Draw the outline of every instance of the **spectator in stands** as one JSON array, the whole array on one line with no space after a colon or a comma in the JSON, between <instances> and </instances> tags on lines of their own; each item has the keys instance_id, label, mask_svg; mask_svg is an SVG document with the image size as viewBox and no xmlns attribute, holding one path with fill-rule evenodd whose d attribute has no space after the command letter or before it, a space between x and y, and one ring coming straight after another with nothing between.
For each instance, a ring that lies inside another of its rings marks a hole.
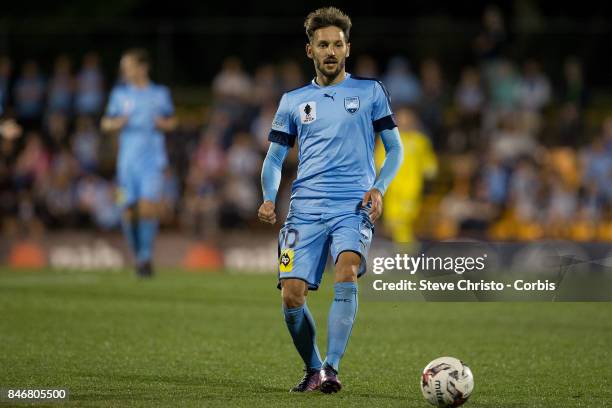
<instances>
[{"instance_id":1,"label":"spectator in stands","mask_svg":"<svg viewBox=\"0 0 612 408\"><path fill-rule=\"evenodd\" d=\"M439 149L443 148L443 142L442 133L444 125L444 119L443 114L445 99L445 86L440 67L438 61L434 59L426 59L421 66L422 92L421 97L418 103L418 111L427 134L429 134L433 142L434 147Z\"/></svg>"},{"instance_id":2,"label":"spectator in stands","mask_svg":"<svg viewBox=\"0 0 612 408\"><path fill-rule=\"evenodd\" d=\"M378 65L375 59L369 55L364 54L357 57L355 68L353 71L356 76L368 78L378 78L379 74Z\"/></svg>"},{"instance_id":3,"label":"spectator in stands","mask_svg":"<svg viewBox=\"0 0 612 408\"><path fill-rule=\"evenodd\" d=\"M47 107L47 112L51 114L56 113L67 115L71 114L72 109L73 95L75 83L71 70L71 61L66 55L62 55L57 58L55 62L53 75L50 79L48 88Z\"/></svg>"},{"instance_id":4,"label":"spectator in stands","mask_svg":"<svg viewBox=\"0 0 612 408\"><path fill-rule=\"evenodd\" d=\"M480 75L477 69L470 66L463 69L461 76L460 82L455 92L454 99L455 107L458 115L457 122L457 128L454 136L460 139L455 141L455 145L460 152L465 148L475 149L480 147L481 132L480 131L482 114L485 103L485 97L484 92L481 86Z\"/></svg>"},{"instance_id":5,"label":"spectator in stands","mask_svg":"<svg viewBox=\"0 0 612 408\"><path fill-rule=\"evenodd\" d=\"M454 187L444 198L440 204L440 208L444 218L452 221L455 225L455 230L462 232L471 236L484 237L486 230L497 214L495 207L486 199L486 190L483 185L479 180L475 180L474 186L469 183L458 183Z\"/></svg>"},{"instance_id":6,"label":"spectator in stands","mask_svg":"<svg viewBox=\"0 0 612 408\"><path fill-rule=\"evenodd\" d=\"M186 181L181 213L181 223L185 229L195 235L210 238L217 236L219 225L220 193L224 179L226 164L225 153L214 133L204 133L201 138L199 146L191 159L191 164Z\"/></svg>"},{"instance_id":7,"label":"spectator in stands","mask_svg":"<svg viewBox=\"0 0 612 408\"><path fill-rule=\"evenodd\" d=\"M480 117L485 101L485 96L481 84L480 76L478 70L471 66L468 66L462 70L460 82L455 93L455 105L461 117L465 117L465 120L472 122L476 121L477 122Z\"/></svg>"},{"instance_id":8,"label":"spectator in stands","mask_svg":"<svg viewBox=\"0 0 612 408\"><path fill-rule=\"evenodd\" d=\"M602 137L604 141L606 150L612 154L612 115L607 115L604 119L601 127Z\"/></svg>"},{"instance_id":9,"label":"spectator in stands","mask_svg":"<svg viewBox=\"0 0 612 408\"><path fill-rule=\"evenodd\" d=\"M80 115L84 115L97 116L101 114L105 98L104 91L104 80L100 65L99 55L94 52L89 52L84 56L81 69L77 76L76 113Z\"/></svg>"},{"instance_id":10,"label":"spectator in stands","mask_svg":"<svg viewBox=\"0 0 612 408\"><path fill-rule=\"evenodd\" d=\"M0 55L0 114L5 111L8 106L8 102L10 89L10 83L12 72L12 62L9 57Z\"/></svg>"},{"instance_id":11,"label":"spectator in stands","mask_svg":"<svg viewBox=\"0 0 612 408\"><path fill-rule=\"evenodd\" d=\"M251 135L247 133L240 133L235 136L233 144L227 154L227 177L223 194L223 216L226 226L235 226L240 225L251 218L257 207L258 198L260 192L255 181L258 179L261 169L262 160L260 154L254 149Z\"/></svg>"},{"instance_id":12,"label":"spectator in stands","mask_svg":"<svg viewBox=\"0 0 612 408\"><path fill-rule=\"evenodd\" d=\"M540 208L539 200L541 188L541 182L536 165L530 158L522 158L518 163L515 170L512 174L509 187L509 198L508 202L509 206L513 211L516 219L522 222L533 222L539 218Z\"/></svg>"},{"instance_id":13,"label":"spectator in stands","mask_svg":"<svg viewBox=\"0 0 612 408\"><path fill-rule=\"evenodd\" d=\"M72 151L80 166L81 170L88 173L97 171L99 159L98 155L100 144L100 136L97 128L91 118L87 116L79 116L76 121L76 127L75 132L72 138Z\"/></svg>"},{"instance_id":14,"label":"spectator in stands","mask_svg":"<svg viewBox=\"0 0 612 408\"><path fill-rule=\"evenodd\" d=\"M546 225L550 235L555 236L563 236L568 234L572 219L576 216L578 208L578 195L576 190L568 183L555 171L549 171L547 179L549 194L547 206L546 210L547 214Z\"/></svg>"},{"instance_id":15,"label":"spectator in stands","mask_svg":"<svg viewBox=\"0 0 612 408\"><path fill-rule=\"evenodd\" d=\"M21 135L20 131L5 131L3 128L0 132L0 226L2 232L8 232L8 230L15 230L14 219L17 215L18 211L17 195L14 183L14 169L18 154L17 145L17 140ZM7 122L3 122L0 126L5 127Z\"/></svg>"},{"instance_id":16,"label":"spectator in stands","mask_svg":"<svg viewBox=\"0 0 612 408\"><path fill-rule=\"evenodd\" d=\"M508 41L508 37L506 32L504 20L502 13L498 6L490 5L484 11L482 18L482 22L483 26L481 31L476 38L474 42L474 49L477 57L484 62L493 62L503 56L505 47Z\"/></svg>"},{"instance_id":17,"label":"spectator in stands","mask_svg":"<svg viewBox=\"0 0 612 408\"><path fill-rule=\"evenodd\" d=\"M581 62L575 58L568 58L565 63L564 68L564 77L561 86L561 107L559 111L556 144L564 146L568 146L576 148L580 145L584 130L584 122L583 111L588 101L588 93L583 75L583 70Z\"/></svg>"},{"instance_id":18,"label":"spectator in stands","mask_svg":"<svg viewBox=\"0 0 612 408\"><path fill-rule=\"evenodd\" d=\"M583 73L583 67L581 61L574 57L569 57L564 63L563 81L561 85L561 103L565 105L570 104L575 106L580 111L585 107L588 101L589 93L585 81Z\"/></svg>"},{"instance_id":19,"label":"spectator in stands","mask_svg":"<svg viewBox=\"0 0 612 408\"><path fill-rule=\"evenodd\" d=\"M280 69L280 78L281 82L280 87L280 91L284 92L301 87L305 84L305 79L299 64L294 60L287 60L281 64Z\"/></svg>"},{"instance_id":20,"label":"spectator in stands","mask_svg":"<svg viewBox=\"0 0 612 408\"><path fill-rule=\"evenodd\" d=\"M180 197L180 183L173 169L170 166L165 169L160 204L160 221L162 225L173 224L175 219Z\"/></svg>"},{"instance_id":21,"label":"spectator in stands","mask_svg":"<svg viewBox=\"0 0 612 408\"><path fill-rule=\"evenodd\" d=\"M271 64L265 64L257 68L254 78L252 94L252 103L257 107L270 103L276 103L280 96L279 84L277 78L276 68Z\"/></svg>"},{"instance_id":22,"label":"spectator in stands","mask_svg":"<svg viewBox=\"0 0 612 408\"><path fill-rule=\"evenodd\" d=\"M411 72L409 63L405 57L397 56L391 59L383 79L384 84L391 93L393 106L396 107L401 105L414 106L418 103L421 97L421 84L417 77Z\"/></svg>"},{"instance_id":23,"label":"spectator in stands","mask_svg":"<svg viewBox=\"0 0 612 408\"><path fill-rule=\"evenodd\" d=\"M227 170L229 174L240 177L246 180L251 181L258 178L261 168L261 159L259 155L253 147L252 141L253 137L249 133L241 132L235 136L233 145L232 145L227 154Z\"/></svg>"},{"instance_id":24,"label":"spectator in stands","mask_svg":"<svg viewBox=\"0 0 612 408\"><path fill-rule=\"evenodd\" d=\"M69 145L68 126L69 128L68 118L65 113L55 112L48 116L45 128L45 141L52 151L57 151Z\"/></svg>"},{"instance_id":25,"label":"spectator in stands","mask_svg":"<svg viewBox=\"0 0 612 408\"><path fill-rule=\"evenodd\" d=\"M582 113L579 109L578 106L572 103L567 103L561 107L557 113L558 117L556 125L556 136L552 143L558 146L568 146L574 148L576 148L582 144L584 128Z\"/></svg>"},{"instance_id":26,"label":"spectator in stands","mask_svg":"<svg viewBox=\"0 0 612 408\"><path fill-rule=\"evenodd\" d=\"M272 102L262 106L258 114L252 122L250 130L254 137L257 150L264 154L267 152L269 144L268 138L272 121L273 121L277 106L277 102Z\"/></svg>"},{"instance_id":27,"label":"spectator in stands","mask_svg":"<svg viewBox=\"0 0 612 408\"><path fill-rule=\"evenodd\" d=\"M592 197L598 208L605 209L612 203L612 183L609 181L612 180L612 156L605 148L604 140L599 136L592 142L590 147L585 150L582 155L581 160L583 168L583 177L582 181L588 196Z\"/></svg>"},{"instance_id":28,"label":"spectator in stands","mask_svg":"<svg viewBox=\"0 0 612 408\"><path fill-rule=\"evenodd\" d=\"M26 142L25 147L18 156L15 165L13 174L14 180L14 185L17 191L30 190L35 184L39 184L41 180L45 177L49 167L50 157L49 153L45 148L39 133L31 131L25 134L24 138Z\"/></svg>"},{"instance_id":29,"label":"spectator in stands","mask_svg":"<svg viewBox=\"0 0 612 408\"><path fill-rule=\"evenodd\" d=\"M551 95L551 88L549 79L542 71L539 62L531 59L525 62L523 68L523 74L520 80L519 88L518 92L519 106L522 110L529 112L540 112L547 106L550 101Z\"/></svg>"},{"instance_id":30,"label":"spectator in stands","mask_svg":"<svg viewBox=\"0 0 612 408\"><path fill-rule=\"evenodd\" d=\"M253 88L253 83L249 75L243 70L241 60L235 57L229 57L224 60L222 70L217 74L213 80L212 87L214 100L211 114L210 123L216 125L224 121L227 122L223 129L224 137L223 144L227 149L232 143L232 139L235 129L245 128L249 120L250 106Z\"/></svg>"},{"instance_id":31,"label":"spectator in stands","mask_svg":"<svg viewBox=\"0 0 612 408\"><path fill-rule=\"evenodd\" d=\"M243 70L241 61L236 57L227 57L223 63L222 70L217 74L213 80L212 85L214 96L219 102L225 102L227 101L243 103L249 100L252 88L252 81L245 71Z\"/></svg>"},{"instance_id":32,"label":"spectator in stands","mask_svg":"<svg viewBox=\"0 0 612 408\"><path fill-rule=\"evenodd\" d=\"M15 107L17 117L26 130L40 130L42 116L46 89L45 86L45 81L39 70L38 64L35 61L31 60L24 63L21 74L15 83L14 89Z\"/></svg>"},{"instance_id":33,"label":"spectator in stands","mask_svg":"<svg viewBox=\"0 0 612 408\"><path fill-rule=\"evenodd\" d=\"M526 130L526 126L521 122L521 116L517 113L509 113L501 117L498 129L491 134L491 149L493 154L506 166L513 166L521 157L531 157L536 155L538 146L533 136Z\"/></svg>"},{"instance_id":34,"label":"spectator in stands","mask_svg":"<svg viewBox=\"0 0 612 408\"><path fill-rule=\"evenodd\" d=\"M492 77L489 90L490 96L490 103L492 108L502 112L512 112L517 106L520 94L520 78L516 73L515 68L512 62L508 60L503 60L498 63Z\"/></svg>"},{"instance_id":35,"label":"spectator in stands","mask_svg":"<svg viewBox=\"0 0 612 408\"><path fill-rule=\"evenodd\" d=\"M504 167L499 159L494 152L489 152L487 156L487 160L482 170L481 178L487 194L487 199L492 203L499 207L503 207L507 200L509 172L508 168Z\"/></svg>"},{"instance_id":36,"label":"spectator in stands","mask_svg":"<svg viewBox=\"0 0 612 408\"><path fill-rule=\"evenodd\" d=\"M54 155L49 174L45 177L44 182L38 183L37 188L37 194L40 198L42 202L44 210L44 219L46 224L52 228L59 227L72 227L77 226L78 216L76 211L77 207L76 184L77 165L75 160L68 149L65 148Z\"/></svg>"}]
</instances>

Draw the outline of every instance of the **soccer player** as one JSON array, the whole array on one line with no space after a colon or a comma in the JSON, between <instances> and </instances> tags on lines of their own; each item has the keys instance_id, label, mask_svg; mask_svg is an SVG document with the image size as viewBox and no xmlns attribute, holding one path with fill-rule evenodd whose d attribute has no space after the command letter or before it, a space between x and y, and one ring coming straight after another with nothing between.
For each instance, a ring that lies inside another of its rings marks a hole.
<instances>
[{"instance_id":1,"label":"soccer player","mask_svg":"<svg viewBox=\"0 0 612 408\"><path fill-rule=\"evenodd\" d=\"M399 134L392 115L386 90L379 81L352 76L345 71L345 63L350 51L349 36L351 19L335 7L317 9L306 17L305 26L307 35L306 54L314 63L316 77L307 86L283 94L269 137L271 143L262 168L263 201L258 212L260 220L272 224L276 223L275 200L280 181L282 164L289 150L298 141L299 165L296 179L293 183L289 215L279 234L279 262L278 277L286 324L297 350L305 364L305 376L291 391L306 392L319 389L326 394L341 390L338 374L340 360L345 352L357 311L357 278L365 272L365 260L372 238L374 222L382 213L382 196L401 164L403 153ZM334 297L329 314L327 352L326 361L321 361L316 342L315 322L306 304L307 292L318 289L330 251L335 265ZM388 156L377 178L374 163L375 133L380 134Z\"/></svg>"},{"instance_id":2,"label":"soccer player","mask_svg":"<svg viewBox=\"0 0 612 408\"><path fill-rule=\"evenodd\" d=\"M420 213L423 187L425 180L429 180L436 176L438 169L437 159L429 138L419 129L420 125L419 120L413 110L407 107L396 109L395 116L405 154L403 163L399 170L395 179L389 186L383 200L385 211L382 217L382 221L390 233L394 243L414 244L413 225ZM375 150L375 163L380 167L384 163L385 154L381 143L377 143Z\"/></svg>"},{"instance_id":3,"label":"soccer player","mask_svg":"<svg viewBox=\"0 0 612 408\"><path fill-rule=\"evenodd\" d=\"M177 123L174 113L174 108L168 88L153 83L149 77L149 54L143 49L131 49L124 53L120 62L120 66L123 82L113 88L101 125L103 132L120 132L119 156L117 162L117 173L119 188L118 201L124 209L123 223L123 232L135 256L138 277L151 277L153 272L151 263L153 246L158 227L158 206L161 196L163 172L167 162L163 132L173 131Z\"/></svg>"}]
</instances>

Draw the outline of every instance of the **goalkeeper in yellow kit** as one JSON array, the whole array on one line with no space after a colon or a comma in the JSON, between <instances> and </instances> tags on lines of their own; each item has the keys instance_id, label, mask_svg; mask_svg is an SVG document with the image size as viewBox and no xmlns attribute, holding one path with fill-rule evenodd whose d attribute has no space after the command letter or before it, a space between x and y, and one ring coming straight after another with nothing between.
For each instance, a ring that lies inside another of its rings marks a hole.
<instances>
[{"instance_id":1,"label":"goalkeeper in yellow kit","mask_svg":"<svg viewBox=\"0 0 612 408\"><path fill-rule=\"evenodd\" d=\"M420 212L422 190L425 179L432 179L438 172L438 162L428 137L419 130L419 120L411 109L405 107L397 110L395 114L397 125L399 129L402 143L404 147L404 160L396 176L389 186L384 198L384 211L382 217L385 227L391 234L393 241L397 243L414 243L413 225ZM378 170L382 166L385 156L385 151L379 139L375 152L375 159Z\"/></svg>"}]
</instances>

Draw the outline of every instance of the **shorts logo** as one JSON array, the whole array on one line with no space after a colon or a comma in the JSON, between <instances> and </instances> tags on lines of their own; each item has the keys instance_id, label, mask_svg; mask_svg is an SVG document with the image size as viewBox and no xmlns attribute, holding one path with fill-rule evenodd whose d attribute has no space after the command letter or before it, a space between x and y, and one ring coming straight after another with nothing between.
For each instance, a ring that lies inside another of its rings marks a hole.
<instances>
[{"instance_id":1,"label":"shorts logo","mask_svg":"<svg viewBox=\"0 0 612 408\"><path fill-rule=\"evenodd\" d=\"M281 273L287 272L291 272L293 267L294 251L293 249L283 249L279 258L279 269Z\"/></svg>"},{"instance_id":2,"label":"shorts logo","mask_svg":"<svg viewBox=\"0 0 612 408\"><path fill-rule=\"evenodd\" d=\"M301 104L299 107L301 123L304 124L308 124L314 122L316 119L316 102L312 101Z\"/></svg>"},{"instance_id":3,"label":"shorts logo","mask_svg":"<svg viewBox=\"0 0 612 408\"><path fill-rule=\"evenodd\" d=\"M355 96L356 97L345 97L344 101L344 105L347 112L353 114L359 110L360 106L360 102L359 97Z\"/></svg>"},{"instance_id":4,"label":"shorts logo","mask_svg":"<svg viewBox=\"0 0 612 408\"><path fill-rule=\"evenodd\" d=\"M120 188L118 188L115 193L115 201L117 205L121 206L125 204L127 198L124 190Z\"/></svg>"}]
</instances>

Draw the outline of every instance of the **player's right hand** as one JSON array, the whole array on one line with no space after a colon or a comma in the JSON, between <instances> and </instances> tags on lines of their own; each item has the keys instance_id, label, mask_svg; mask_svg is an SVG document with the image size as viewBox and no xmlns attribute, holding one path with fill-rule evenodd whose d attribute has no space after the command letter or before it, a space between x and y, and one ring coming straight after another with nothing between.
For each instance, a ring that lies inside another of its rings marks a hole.
<instances>
[{"instance_id":1,"label":"player's right hand","mask_svg":"<svg viewBox=\"0 0 612 408\"><path fill-rule=\"evenodd\" d=\"M129 119L129 117L127 116L123 116L115 118L116 122L115 123L117 130L121 130L127 123Z\"/></svg>"},{"instance_id":2,"label":"player's right hand","mask_svg":"<svg viewBox=\"0 0 612 408\"><path fill-rule=\"evenodd\" d=\"M258 217L260 221L272 224L276 224L275 204L271 201L268 200L263 202L259 208L258 213Z\"/></svg>"},{"instance_id":3,"label":"player's right hand","mask_svg":"<svg viewBox=\"0 0 612 408\"><path fill-rule=\"evenodd\" d=\"M121 116L117 117L103 117L101 123L102 130L105 132L117 132L121 130L127 123L129 118L126 116Z\"/></svg>"}]
</instances>

